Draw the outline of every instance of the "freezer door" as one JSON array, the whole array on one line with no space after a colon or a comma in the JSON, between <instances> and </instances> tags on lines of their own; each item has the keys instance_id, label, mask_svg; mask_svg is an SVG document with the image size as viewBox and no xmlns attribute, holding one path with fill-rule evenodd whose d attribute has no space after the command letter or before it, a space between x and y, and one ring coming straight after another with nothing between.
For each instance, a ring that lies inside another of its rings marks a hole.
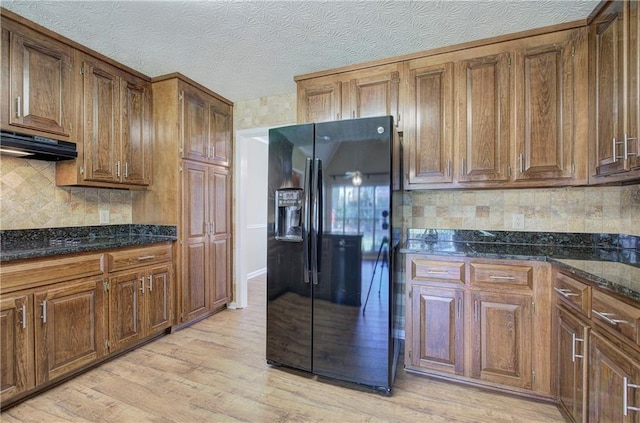
<instances>
[{"instance_id":1,"label":"freezer door","mask_svg":"<svg viewBox=\"0 0 640 423\"><path fill-rule=\"evenodd\" d=\"M308 371L312 371L311 352L312 311L309 254L309 225L311 170L313 151L313 125L308 124L272 129L269 133L268 189L267 292L267 331L266 358L269 363Z\"/></svg>"},{"instance_id":2,"label":"freezer door","mask_svg":"<svg viewBox=\"0 0 640 423\"><path fill-rule=\"evenodd\" d=\"M318 228L322 228L316 239L318 255L318 284L314 285L313 350L313 373L323 376L364 385L388 392L391 387L391 354L390 301L392 288L389 267L389 251L390 227L388 218L391 190L392 117L382 117L322 123L316 126L315 136L316 142L314 160L319 161L322 175L318 190L323 195L316 196L320 213Z\"/></svg>"}]
</instances>

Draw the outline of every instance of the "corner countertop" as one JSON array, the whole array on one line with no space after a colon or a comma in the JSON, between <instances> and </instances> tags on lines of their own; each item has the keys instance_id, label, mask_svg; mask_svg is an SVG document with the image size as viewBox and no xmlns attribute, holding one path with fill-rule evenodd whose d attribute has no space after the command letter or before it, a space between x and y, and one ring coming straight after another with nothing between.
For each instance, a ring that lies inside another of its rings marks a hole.
<instances>
[{"instance_id":1,"label":"corner countertop","mask_svg":"<svg viewBox=\"0 0 640 423\"><path fill-rule=\"evenodd\" d=\"M171 242L177 240L177 230L175 226L155 225L117 225L32 229L0 231L0 262L4 263L16 260L46 257L139 245L167 242Z\"/></svg>"},{"instance_id":2,"label":"corner countertop","mask_svg":"<svg viewBox=\"0 0 640 423\"><path fill-rule=\"evenodd\" d=\"M589 280L600 288L640 301L640 237L614 234L587 234L487 231L439 230L409 229L408 240L399 246L399 253L502 259L530 260L551 262L564 270Z\"/></svg>"}]
</instances>

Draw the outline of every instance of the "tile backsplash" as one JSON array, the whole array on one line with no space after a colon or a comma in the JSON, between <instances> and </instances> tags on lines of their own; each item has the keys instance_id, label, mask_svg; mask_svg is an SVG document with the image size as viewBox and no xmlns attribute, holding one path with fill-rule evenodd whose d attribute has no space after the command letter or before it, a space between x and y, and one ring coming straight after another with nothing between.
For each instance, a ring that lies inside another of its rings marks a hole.
<instances>
[{"instance_id":1,"label":"tile backsplash","mask_svg":"<svg viewBox=\"0 0 640 423\"><path fill-rule=\"evenodd\" d=\"M626 186L549 188L533 189L503 190L422 191L408 192L404 194L404 223L405 227L427 228L523 231L572 232L595 233L623 233L640 236L640 184ZM514 227L514 215L524 218L523 227Z\"/></svg>"},{"instance_id":2,"label":"tile backsplash","mask_svg":"<svg viewBox=\"0 0 640 423\"><path fill-rule=\"evenodd\" d=\"M43 161L3 157L0 160L0 230L27 229L72 226L87 226L100 224L99 210L109 210L109 224L132 224L132 192L125 190L70 187L55 187L55 163Z\"/></svg>"}]
</instances>

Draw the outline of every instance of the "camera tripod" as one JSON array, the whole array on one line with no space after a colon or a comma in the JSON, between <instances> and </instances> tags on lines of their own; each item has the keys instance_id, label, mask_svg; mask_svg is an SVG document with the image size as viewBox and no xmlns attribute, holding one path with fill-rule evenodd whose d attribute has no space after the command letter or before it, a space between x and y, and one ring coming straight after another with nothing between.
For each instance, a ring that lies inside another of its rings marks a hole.
<instances>
[{"instance_id":1,"label":"camera tripod","mask_svg":"<svg viewBox=\"0 0 640 423\"><path fill-rule=\"evenodd\" d=\"M383 274L383 270L385 266L389 269L388 256L388 249L389 241L387 237L383 237L379 248L377 257L374 266L370 284L365 302L363 309L363 316L365 313L367 304L370 294L379 262L380 262L380 270L379 281L378 296L380 296L381 286ZM379 261L382 254L382 262Z\"/></svg>"}]
</instances>

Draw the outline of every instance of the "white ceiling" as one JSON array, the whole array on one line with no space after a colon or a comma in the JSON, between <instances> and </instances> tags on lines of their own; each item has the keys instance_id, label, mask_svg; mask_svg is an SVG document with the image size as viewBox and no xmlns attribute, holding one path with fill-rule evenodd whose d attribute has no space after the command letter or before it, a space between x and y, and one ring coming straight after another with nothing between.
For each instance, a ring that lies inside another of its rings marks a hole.
<instances>
[{"instance_id":1,"label":"white ceiling","mask_svg":"<svg viewBox=\"0 0 640 423\"><path fill-rule=\"evenodd\" d=\"M495 0L455 1L451 0L389 1L163 1L66 1L2 0L3 7L152 77L173 72L180 72L233 101L238 101L295 92L293 76L384 58L565 22L586 18L599 1L591 0Z\"/></svg>"}]
</instances>

